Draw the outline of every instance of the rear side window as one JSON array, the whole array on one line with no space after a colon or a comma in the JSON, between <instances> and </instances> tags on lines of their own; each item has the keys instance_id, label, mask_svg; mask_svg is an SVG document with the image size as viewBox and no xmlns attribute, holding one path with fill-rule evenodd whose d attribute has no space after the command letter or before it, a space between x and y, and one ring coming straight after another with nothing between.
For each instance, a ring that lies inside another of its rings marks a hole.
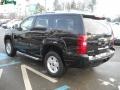
<instances>
[{"instance_id":1,"label":"rear side window","mask_svg":"<svg viewBox=\"0 0 120 90\"><path fill-rule=\"evenodd\" d=\"M55 28L69 31L74 30L74 20L70 19L61 19L59 18L55 20L56 26L55 24Z\"/></svg>"},{"instance_id":2,"label":"rear side window","mask_svg":"<svg viewBox=\"0 0 120 90\"><path fill-rule=\"evenodd\" d=\"M38 16L35 23L35 27L43 27L48 28L49 22L48 24L49 19L46 17L42 16Z\"/></svg>"},{"instance_id":3,"label":"rear side window","mask_svg":"<svg viewBox=\"0 0 120 90\"><path fill-rule=\"evenodd\" d=\"M61 15L53 15L53 28L57 30L61 30L67 32L71 32L77 34L83 34L84 32L84 27L81 15L77 14L79 15L75 14L72 15L71 13L70 15L63 14Z\"/></svg>"},{"instance_id":4,"label":"rear side window","mask_svg":"<svg viewBox=\"0 0 120 90\"><path fill-rule=\"evenodd\" d=\"M104 34L111 35L112 33L110 26L103 20L97 20L85 18L82 20L84 20L84 24L86 33L89 34Z\"/></svg>"}]
</instances>

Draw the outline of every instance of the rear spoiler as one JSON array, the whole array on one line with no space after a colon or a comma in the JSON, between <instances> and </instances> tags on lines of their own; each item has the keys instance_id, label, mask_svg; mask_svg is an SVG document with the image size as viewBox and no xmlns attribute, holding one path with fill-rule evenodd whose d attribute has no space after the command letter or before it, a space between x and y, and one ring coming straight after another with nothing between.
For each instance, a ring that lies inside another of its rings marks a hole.
<instances>
[{"instance_id":1,"label":"rear spoiler","mask_svg":"<svg viewBox=\"0 0 120 90\"><path fill-rule=\"evenodd\" d=\"M89 18L99 20L105 20L107 18L103 17L98 17L94 15L86 15L82 14L83 18Z\"/></svg>"}]
</instances>

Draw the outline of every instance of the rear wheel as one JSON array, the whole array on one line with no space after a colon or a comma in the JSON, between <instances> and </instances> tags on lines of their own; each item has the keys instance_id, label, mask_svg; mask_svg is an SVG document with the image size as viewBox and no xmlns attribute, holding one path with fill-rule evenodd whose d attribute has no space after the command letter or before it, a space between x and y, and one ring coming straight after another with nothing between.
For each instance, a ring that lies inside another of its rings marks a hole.
<instances>
[{"instance_id":1,"label":"rear wheel","mask_svg":"<svg viewBox=\"0 0 120 90\"><path fill-rule=\"evenodd\" d=\"M65 71L65 67L61 59L60 55L53 51L51 51L47 53L45 57L45 66L47 70L48 74L49 74L54 77L59 77L63 75Z\"/></svg>"},{"instance_id":2,"label":"rear wheel","mask_svg":"<svg viewBox=\"0 0 120 90\"><path fill-rule=\"evenodd\" d=\"M16 55L16 51L12 44L11 40L7 39L5 42L5 49L8 56L13 57Z\"/></svg>"}]
</instances>

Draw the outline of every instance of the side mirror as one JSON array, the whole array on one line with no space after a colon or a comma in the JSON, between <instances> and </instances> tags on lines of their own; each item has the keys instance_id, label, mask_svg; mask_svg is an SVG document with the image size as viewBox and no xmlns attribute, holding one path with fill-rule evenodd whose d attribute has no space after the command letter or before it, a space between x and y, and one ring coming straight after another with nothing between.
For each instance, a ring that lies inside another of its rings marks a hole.
<instances>
[{"instance_id":1,"label":"side mirror","mask_svg":"<svg viewBox=\"0 0 120 90\"><path fill-rule=\"evenodd\" d=\"M15 24L14 29L19 30L17 31L22 31L22 28L17 24Z\"/></svg>"},{"instance_id":2,"label":"side mirror","mask_svg":"<svg viewBox=\"0 0 120 90\"><path fill-rule=\"evenodd\" d=\"M48 29L45 27L34 27L30 30L33 31L35 30L40 31L46 31Z\"/></svg>"}]
</instances>

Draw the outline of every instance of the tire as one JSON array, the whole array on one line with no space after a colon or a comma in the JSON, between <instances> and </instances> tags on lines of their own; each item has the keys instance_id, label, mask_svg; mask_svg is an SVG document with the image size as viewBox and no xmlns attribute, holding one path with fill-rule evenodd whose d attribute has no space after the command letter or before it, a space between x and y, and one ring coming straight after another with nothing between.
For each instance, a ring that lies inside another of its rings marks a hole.
<instances>
[{"instance_id":1,"label":"tire","mask_svg":"<svg viewBox=\"0 0 120 90\"><path fill-rule=\"evenodd\" d=\"M64 74L66 70L65 66L62 61L60 55L53 51L50 51L46 54L45 59L45 67L47 71L48 74L53 77L60 77Z\"/></svg>"},{"instance_id":2,"label":"tire","mask_svg":"<svg viewBox=\"0 0 120 90\"><path fill-rule=\"evenodd\" d=\"M11 40L7 39L5 42L5 50L8 56L13 57L16 55L16 49L14 48L12 43Z\"/></svg>"}]
</instances>

